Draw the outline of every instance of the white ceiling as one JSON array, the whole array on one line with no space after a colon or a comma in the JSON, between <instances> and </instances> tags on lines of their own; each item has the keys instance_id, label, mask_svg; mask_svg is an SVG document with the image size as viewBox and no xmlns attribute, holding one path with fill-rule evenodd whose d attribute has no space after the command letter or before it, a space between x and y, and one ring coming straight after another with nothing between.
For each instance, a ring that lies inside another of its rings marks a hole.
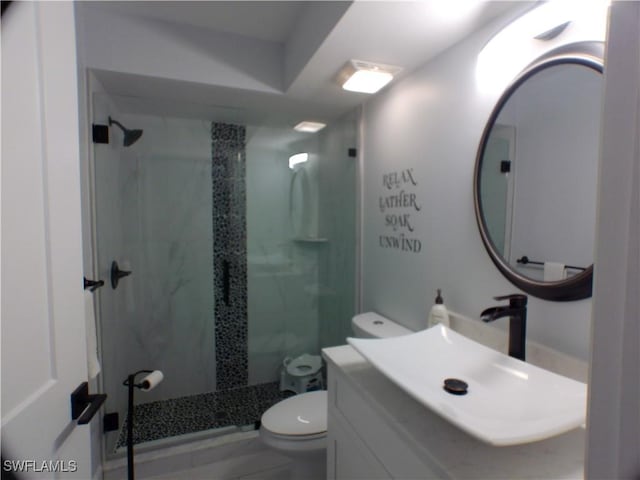
<instances>
[{"instance_id":1,"label":"white ceiling","mask_svg":"<svg viewBox=\"0 0 640 480\"><path fill-rule=\"evenodd\" d=\"M285 82L282 94L255 92L211 85L180 84L174 81L139 77L132 81L128 76L112 72L97 72L107 90L118 96L119 108L126 112L186 116L275 125L290 125L304 118L330 121L367 100L367 95L343 91L334 80L339 68L351 58L396 65L403 69L395 82L500 15L511 18L530 8L533 2L511 1L507 2L472 0L423 0L419 1L358 1L354 2L256 1L209 2L171 1L89 2L88 4L120 14L209 29L225 33L281 44L284 52L294 52L297 57L283 66ZM331 9L323 18L318 14Z\"/></svg>"},{"instance_id":2,"label":"white ceiling","mask_svg":"<svg viewBox=\"0 0 640 480\"><path fill-rule=\"evenodd\" d=\"M102 2L101 8L119 13L193 26L207 28L221 32L232 33L257 39L280 43L284 43L288 39L297 19L308 2L300 1L237 1L118 1Z\"/></svg>"}]
</instances>

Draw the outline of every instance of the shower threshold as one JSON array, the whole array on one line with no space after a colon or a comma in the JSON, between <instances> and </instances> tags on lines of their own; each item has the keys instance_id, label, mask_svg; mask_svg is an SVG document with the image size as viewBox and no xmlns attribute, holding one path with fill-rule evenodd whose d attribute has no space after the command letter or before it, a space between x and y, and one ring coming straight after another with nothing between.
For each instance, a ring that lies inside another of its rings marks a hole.
<instances>
[{"instance_id":1,"label":"shower threshold","mask_svg":"<svg viewBox=\"0 0 640 480\"><path fill-rule=\"evenodd\" d=\"M167 442L156 441L176 437L177 443L182 443L180 439L186 436L191 440L195 432L202 432L204 436L216 436L255 428L264 411L288 395L280 393L278 382L273 382L227 390L139 404L134 407L133 444L150 448L157 446L166 446ZM126 449L127 435L127 423L125 419L121 429L114 453L119 453Z\"/></svg>"},{"instance_id":2,"label":"shower threshold","mask_svg":"<svg viewBox=\"0 0 640 480\"><path fill-rule=\"evenodd\" d=\"M170 448L175 448L196 442L209 441L222 437L227 437L244 432L249 429L248 426L242 428L234 426L229 426L188 433L139 443L135 445L135 449L136 459L140 454L163 450ZM127 453L127 448L125 444L124 446L116 446L115 450L110 458L115 459L125 457Z\"/></svg>"}]
</instances>

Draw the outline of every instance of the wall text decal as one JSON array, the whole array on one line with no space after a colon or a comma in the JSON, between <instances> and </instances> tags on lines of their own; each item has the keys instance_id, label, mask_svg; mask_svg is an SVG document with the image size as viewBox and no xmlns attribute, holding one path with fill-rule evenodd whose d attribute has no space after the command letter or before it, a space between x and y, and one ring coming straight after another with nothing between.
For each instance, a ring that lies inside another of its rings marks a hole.
<instances>
[{"instance_id":1,"label":"wall text decal","mask_svg":"<svg viewBox=\"0 0 640 480\"><path fill-rule=\"evenodd\" d=\"M379 196L379 208L383 216L383 223L386 230L385 234L379 235L379 247L417 253L421 251L422 245L420 239L410 236L415 231L412 216L421 211L422 207L419 202L414 188L419 185L414 176L413 169L409 168L398 172L391 172L382 175L383 194Z\"/></svg>"}]
</instances>

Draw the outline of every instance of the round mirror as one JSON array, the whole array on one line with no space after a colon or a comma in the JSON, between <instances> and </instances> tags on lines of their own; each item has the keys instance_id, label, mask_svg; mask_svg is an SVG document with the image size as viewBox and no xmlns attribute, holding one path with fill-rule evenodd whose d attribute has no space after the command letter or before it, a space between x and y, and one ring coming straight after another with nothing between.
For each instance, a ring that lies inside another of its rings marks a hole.
<instances>
[{"instance_id":1,"label":"round mirror","mask_svg":"<svg viewBox=\"0 0 640 480\"><path fill-rule=\"evenodd\" d=\"M483 241L494 263L509 280L527 293L543 299L559 301L575 300L591 296L596 212L596 189L599 149L602 90L602 62L595 57L563 54L548 57L528 68L506 91L493 111L482 137L476 161L474 194L476 215Z\"/></svg>"}]
</instances>

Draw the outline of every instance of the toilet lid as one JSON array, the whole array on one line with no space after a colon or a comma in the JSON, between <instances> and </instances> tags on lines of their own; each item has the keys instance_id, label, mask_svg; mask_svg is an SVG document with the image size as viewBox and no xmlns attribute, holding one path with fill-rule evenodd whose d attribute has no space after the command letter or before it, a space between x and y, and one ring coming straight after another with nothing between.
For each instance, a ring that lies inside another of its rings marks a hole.
<instances>
[{"instance_id":1,"label":"toilet lid","mask_svg":"<svg viewBox=\"0 0 640 480\"><path fill-rule=\"evenodd\" d=\"M311 435L325 432L327 429L327 391L314 391L294 396L279 402L267 410L262 416L261 423L264 428L273 433L283 435Z\"/></svg>"}]
</instances>

